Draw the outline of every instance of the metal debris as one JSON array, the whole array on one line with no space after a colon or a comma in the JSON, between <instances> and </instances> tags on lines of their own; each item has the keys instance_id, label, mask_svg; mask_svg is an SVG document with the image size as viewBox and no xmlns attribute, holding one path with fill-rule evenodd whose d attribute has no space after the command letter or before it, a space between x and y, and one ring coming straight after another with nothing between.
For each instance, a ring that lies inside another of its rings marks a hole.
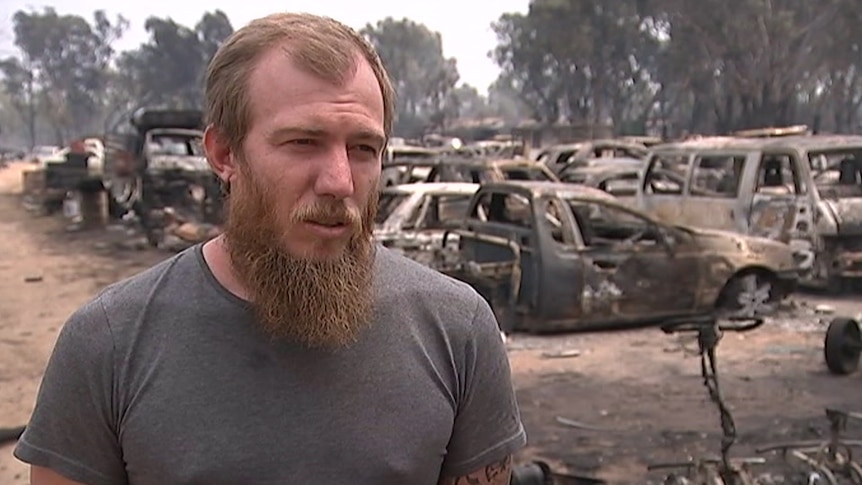
<instances>
[{"instance_id":1,"label":"metal debris","mask_svg":"<svg viewBox=\"0 0 862 485\"><path fill-rule=\"evenodd\" d=\"M612 428L598 426L586 424L578 421L572 420L564 417L556 416L555 421L566 426L575 428L579 429L599 431L612 431Z\"/></svg>"}]
</instances>

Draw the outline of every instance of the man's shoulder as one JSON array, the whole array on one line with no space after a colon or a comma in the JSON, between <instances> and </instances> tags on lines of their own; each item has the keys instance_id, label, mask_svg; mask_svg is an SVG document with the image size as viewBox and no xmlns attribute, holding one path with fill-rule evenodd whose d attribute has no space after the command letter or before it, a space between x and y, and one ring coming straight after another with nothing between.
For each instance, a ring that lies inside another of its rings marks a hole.
<instances>
[{"instance_id":1,"label":"man's shoulder","mask_svg":"<svg viewBox=\"0 0 862 485\"><path fill-rule=\"evenodd\" d=\"M426 266L388 249L380 248L377 260L378 265L376 286L378 310L400 328L410 328L424 335L446 335L445 341L450 343L470 341L483 332L498 332L498 325L486 300L471 285Z\"/></svg>"},{"instance_id":2,"label":"man's shoulder","mask_svg":"<svg viewBox=\"0 0 862 485\"><path fill-rule=\"evenodd\" d=\"M195 248L193 247L169 257L139 272L108 285L101 290L84 308L94 308L96 304L109 314L118 310L131 311L138 310L146 305L152 298L157 288L169 285L175 281L172 276L178 273L184 273L178 275L181 280L195 270ZM174 285L176 290L181 290L183 285Z\"/></svg>"},{"instance_id":3,"label":"man's shoulder","mask_svg":"<svg viewBox=\"0 0 862 485\"><path fill-rule=\"evenodd\" d=\"M469 301L475 303L478 295L472 287L465 282L444 274L387 248L378 247L377 264L378 289L384 294L415 298L426 301L443 301L452 303Z\"/></svg>"}]
</instances>

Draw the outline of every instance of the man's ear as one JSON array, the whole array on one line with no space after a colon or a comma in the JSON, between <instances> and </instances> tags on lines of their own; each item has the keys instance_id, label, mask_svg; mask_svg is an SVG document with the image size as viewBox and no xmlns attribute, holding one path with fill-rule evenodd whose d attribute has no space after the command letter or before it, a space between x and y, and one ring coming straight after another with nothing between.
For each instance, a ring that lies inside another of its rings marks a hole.
<instances>
[{"instance_id":1,"label":"man's ear","mask_svg":"<svg viewBox=\"0 0 862 485\"><path fill-rule=\"evenodd\" d=\"M203 139L206 156L209 164L214 173L218 176L224 186L229 187L237 172L236 157L232 151L226 138L219 133L211 124L205 130Z\"/></svg>"}]
</instances>

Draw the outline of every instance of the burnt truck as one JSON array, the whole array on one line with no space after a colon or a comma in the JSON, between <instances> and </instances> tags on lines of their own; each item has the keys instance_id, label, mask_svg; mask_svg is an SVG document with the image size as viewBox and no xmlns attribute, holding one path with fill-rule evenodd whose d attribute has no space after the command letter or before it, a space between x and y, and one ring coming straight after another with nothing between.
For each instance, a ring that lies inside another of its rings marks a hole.
<instances>
[{"instance_id":1,"label":"burnt truck","mask_svg":"<svg viewBox=\"0 0 862 485\"><path fill-rule=\"evenodd\" d=\"M557 182L507 181L484 183L472 197L463 226L446 232L442 245L454 234L458 237L457 256L432 265L438 271L469 283L491 303L503 331L554 332L680 321L684 323L713 318L761 318L775 312L778 303L795 290L799 268L790 245L763 238L668 224L618 202L612 195L595 188Z\"/></svg>"},{"instance_id":2,"label":"burnt truck","mask_svg":"<svg viewBox=\"0 0 862 485\"><path fill-rule=\"evenodd\" d=\"M190 222L219 225L222 220L223 198L218 179L209 167L203 148L203 112L198 110L174 110L141 108L131 116L127 125L105 137L104 184L110 196L110 212L113 217L125 217L131 214L138 220L151 245L158 246L163 239L167 225Z\"/></svg>"}]
</instances>

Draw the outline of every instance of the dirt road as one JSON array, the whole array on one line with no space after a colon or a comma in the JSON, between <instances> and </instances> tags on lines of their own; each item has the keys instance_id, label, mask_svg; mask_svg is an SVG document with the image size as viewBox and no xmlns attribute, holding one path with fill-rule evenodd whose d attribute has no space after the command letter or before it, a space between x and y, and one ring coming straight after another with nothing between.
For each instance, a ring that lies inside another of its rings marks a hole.
<instances>
[{"instance_id":1,"label":"dirt road","mask_svg":"<svg viewBox=\"0 0 862 485\"><path fill-rule=\"evenodd\" d=\"M531 444L518 460L543 459L562 470L601 477L613 483L646 484L661 477L645 472L647 462L681 459L719 450L719 419L699 378L699 359L687 352L696 348L691 336L668 336L654 329L551 337L510 336L509 343L514 379ZM124 238L122 232L68 233L59 218L40 216L24 211L18 195L21 165L0 169L0 405L0 428L27 423L44 366L64 319L100 288L169 256L153 250L119 250L110 242ZM746 335L726 335L719 346L719 368L724 394L735 416L739 438L733 454L744 454L760 443L793 438L812 438L825 429L824 407L862 411L862 375L839 378L827 374L822 359L822 335L831 316L813 311L819 305L830 305L819 310L854 316L862 312L862 303L811 296L796 296L798 308ZM26 467L11 456L12 445L0 446L0 484L27 484ZM601 430L572 427L557 423L558 416Z\"/></svg>"},{"instance_id":2,"label":"dirt road","mask_svg":"<svg viewBox=\"0 0 862 485\"><path fill-rule=\"evenodd\" d=\"M66 232L64 224L58 217L40 216L24 211L19 194L22 165L14 164L0 170L0 429L26 423L32 408L43 369L57 336L57 332L67 317L104 285L134 273L168 255L147 251L118 253L107 246L103 237L92 234ZM11 456L12 445L0 446L0 484L27 484L26 467Z\"/></svg>"}]
</instances>

